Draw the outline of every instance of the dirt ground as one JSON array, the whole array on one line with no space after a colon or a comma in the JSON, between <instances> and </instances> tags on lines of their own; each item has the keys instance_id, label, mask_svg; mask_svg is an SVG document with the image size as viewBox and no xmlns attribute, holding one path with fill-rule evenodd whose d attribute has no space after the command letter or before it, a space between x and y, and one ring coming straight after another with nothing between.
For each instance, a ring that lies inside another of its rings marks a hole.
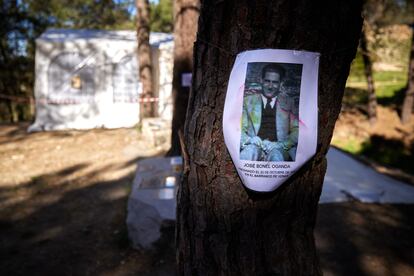
<instances>
[{"instance_id":1,"label":"dirt ground","mask_svg":"<svg viewBox=\"0 0 414 276\"><path fill-rule=\"evenodd\" d=\"M129 247L125 223L127 200L137 161L142 158L163 154L166 148L148 145L136 130L130 129L50 132L29 134L25 132L27 124L0 126L0 275L174 275L174 229L166 228L157 249L150 252L139 252ZM325 275L414 275L414 205L382 205L351 202L347 203L320 205L315 235L319 254Z\"/></svg>"}]
</instances>

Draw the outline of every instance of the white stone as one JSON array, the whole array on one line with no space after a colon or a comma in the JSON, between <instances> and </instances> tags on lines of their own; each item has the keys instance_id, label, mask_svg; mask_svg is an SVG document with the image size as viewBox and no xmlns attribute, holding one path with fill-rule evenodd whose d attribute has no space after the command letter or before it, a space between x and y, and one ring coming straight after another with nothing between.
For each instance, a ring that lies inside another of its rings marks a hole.
<instances>
[{"instance_id":1,"label":"white stone","mask_svg":"<svg viewBox=\"0 0 414 276\"><path fill-rule=\"evenodd\" d=\"M328 167L324 182L322 193L320 199L320 203L339 202L343 202L351 200L356 200L367 203L389 203L410 204L414 204L414 187L403 182L391 178L377 172L370 167L358 161L334 148L331 147L327 155Z\"/></svg>"},{"instance_id":2,"label":"white stone","mask_svg":"<svg viewBox=\"0 0 414 276\"><path fill-rule=\"evenodd\" d=\"M172 166L176 164L177 158L150 158L138 162L138 166L136 175L128 202L127 223L128 235L134 248L141 249L151 249L161 236L161 229L163 225L175 221L176 209L176 193L180 172L177 172Z\"/></svg>"}]
</instances>

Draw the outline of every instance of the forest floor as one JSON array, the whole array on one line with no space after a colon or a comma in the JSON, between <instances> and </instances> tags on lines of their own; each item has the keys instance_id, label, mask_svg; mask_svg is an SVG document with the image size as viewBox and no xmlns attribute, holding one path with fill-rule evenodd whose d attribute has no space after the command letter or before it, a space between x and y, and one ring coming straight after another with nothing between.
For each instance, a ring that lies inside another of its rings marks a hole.
<instances>
[{"instance_id":1,"label":"forest floor","mask_svg":"<svg viewBox=\"0 0 414 276\"><path fill-rule=\"evenodd\" d=\"M26 134L27 124L0 125L0 275L174 275L174 228L164 228L162 240L152 252L136 251L129 246L125 222L127 201L138 159L164 154L167 145L157 147L147 144L141 135L134 129L47 132ZM392 205L366 204L355 202L320 205L315 234L317 246L325 275L414 275L414 220L414 205Z\"/></svg>"}]
</instances>

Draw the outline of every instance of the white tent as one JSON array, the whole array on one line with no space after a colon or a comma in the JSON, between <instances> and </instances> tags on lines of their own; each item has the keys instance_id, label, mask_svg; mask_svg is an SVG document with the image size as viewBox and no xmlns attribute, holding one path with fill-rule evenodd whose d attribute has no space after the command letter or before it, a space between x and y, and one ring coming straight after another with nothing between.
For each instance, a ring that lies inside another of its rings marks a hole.
<instances>
[{"instance_id":1,"label":"white tent","mask_svg":"<svg viewBox=\"0 0 414 276\"><path fill-rule=\"evenodd\" d=\"M73 30L51 29L42 34L36 41L35 72L35 87L36 115L35 122L29 127L29 131L69 129L88 129L98 127L114 128L135 126L139 119L139 95L142 89L138 76L138 68L136 54L137 44L136 33L131 31ZM155 94L154 100L158 107L158 115L165 119L171 119L172 113L172 102L171 98L173 57L173 38L171 34L157 33L151 33L150 40L153 57L153 74Z\"/></svg>"}]
</instances>

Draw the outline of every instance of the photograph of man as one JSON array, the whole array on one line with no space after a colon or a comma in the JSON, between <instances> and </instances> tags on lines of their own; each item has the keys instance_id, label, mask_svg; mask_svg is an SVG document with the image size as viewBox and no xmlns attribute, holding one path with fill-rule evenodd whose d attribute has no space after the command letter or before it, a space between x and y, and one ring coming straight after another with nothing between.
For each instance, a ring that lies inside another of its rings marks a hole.
<instances>
[{"instance_id":1,"label":"photograph of man","mask_svg":"<svg viewBox=\"0 0 414 276\"><path fill-rule=\"evenodd\" d=\"M242 125L240 149L240 160L263 161L294 161L296 156L296 151L298 140L299 127L298 122L299 96L301 71L302 67L298 64L264 63L249 63L246 78L242 120ZM254 73L258 82L252 84L249 80L254 78ZM289 78L287 78L287 69L290 74Z\"/></svg>"}]
</instances>

